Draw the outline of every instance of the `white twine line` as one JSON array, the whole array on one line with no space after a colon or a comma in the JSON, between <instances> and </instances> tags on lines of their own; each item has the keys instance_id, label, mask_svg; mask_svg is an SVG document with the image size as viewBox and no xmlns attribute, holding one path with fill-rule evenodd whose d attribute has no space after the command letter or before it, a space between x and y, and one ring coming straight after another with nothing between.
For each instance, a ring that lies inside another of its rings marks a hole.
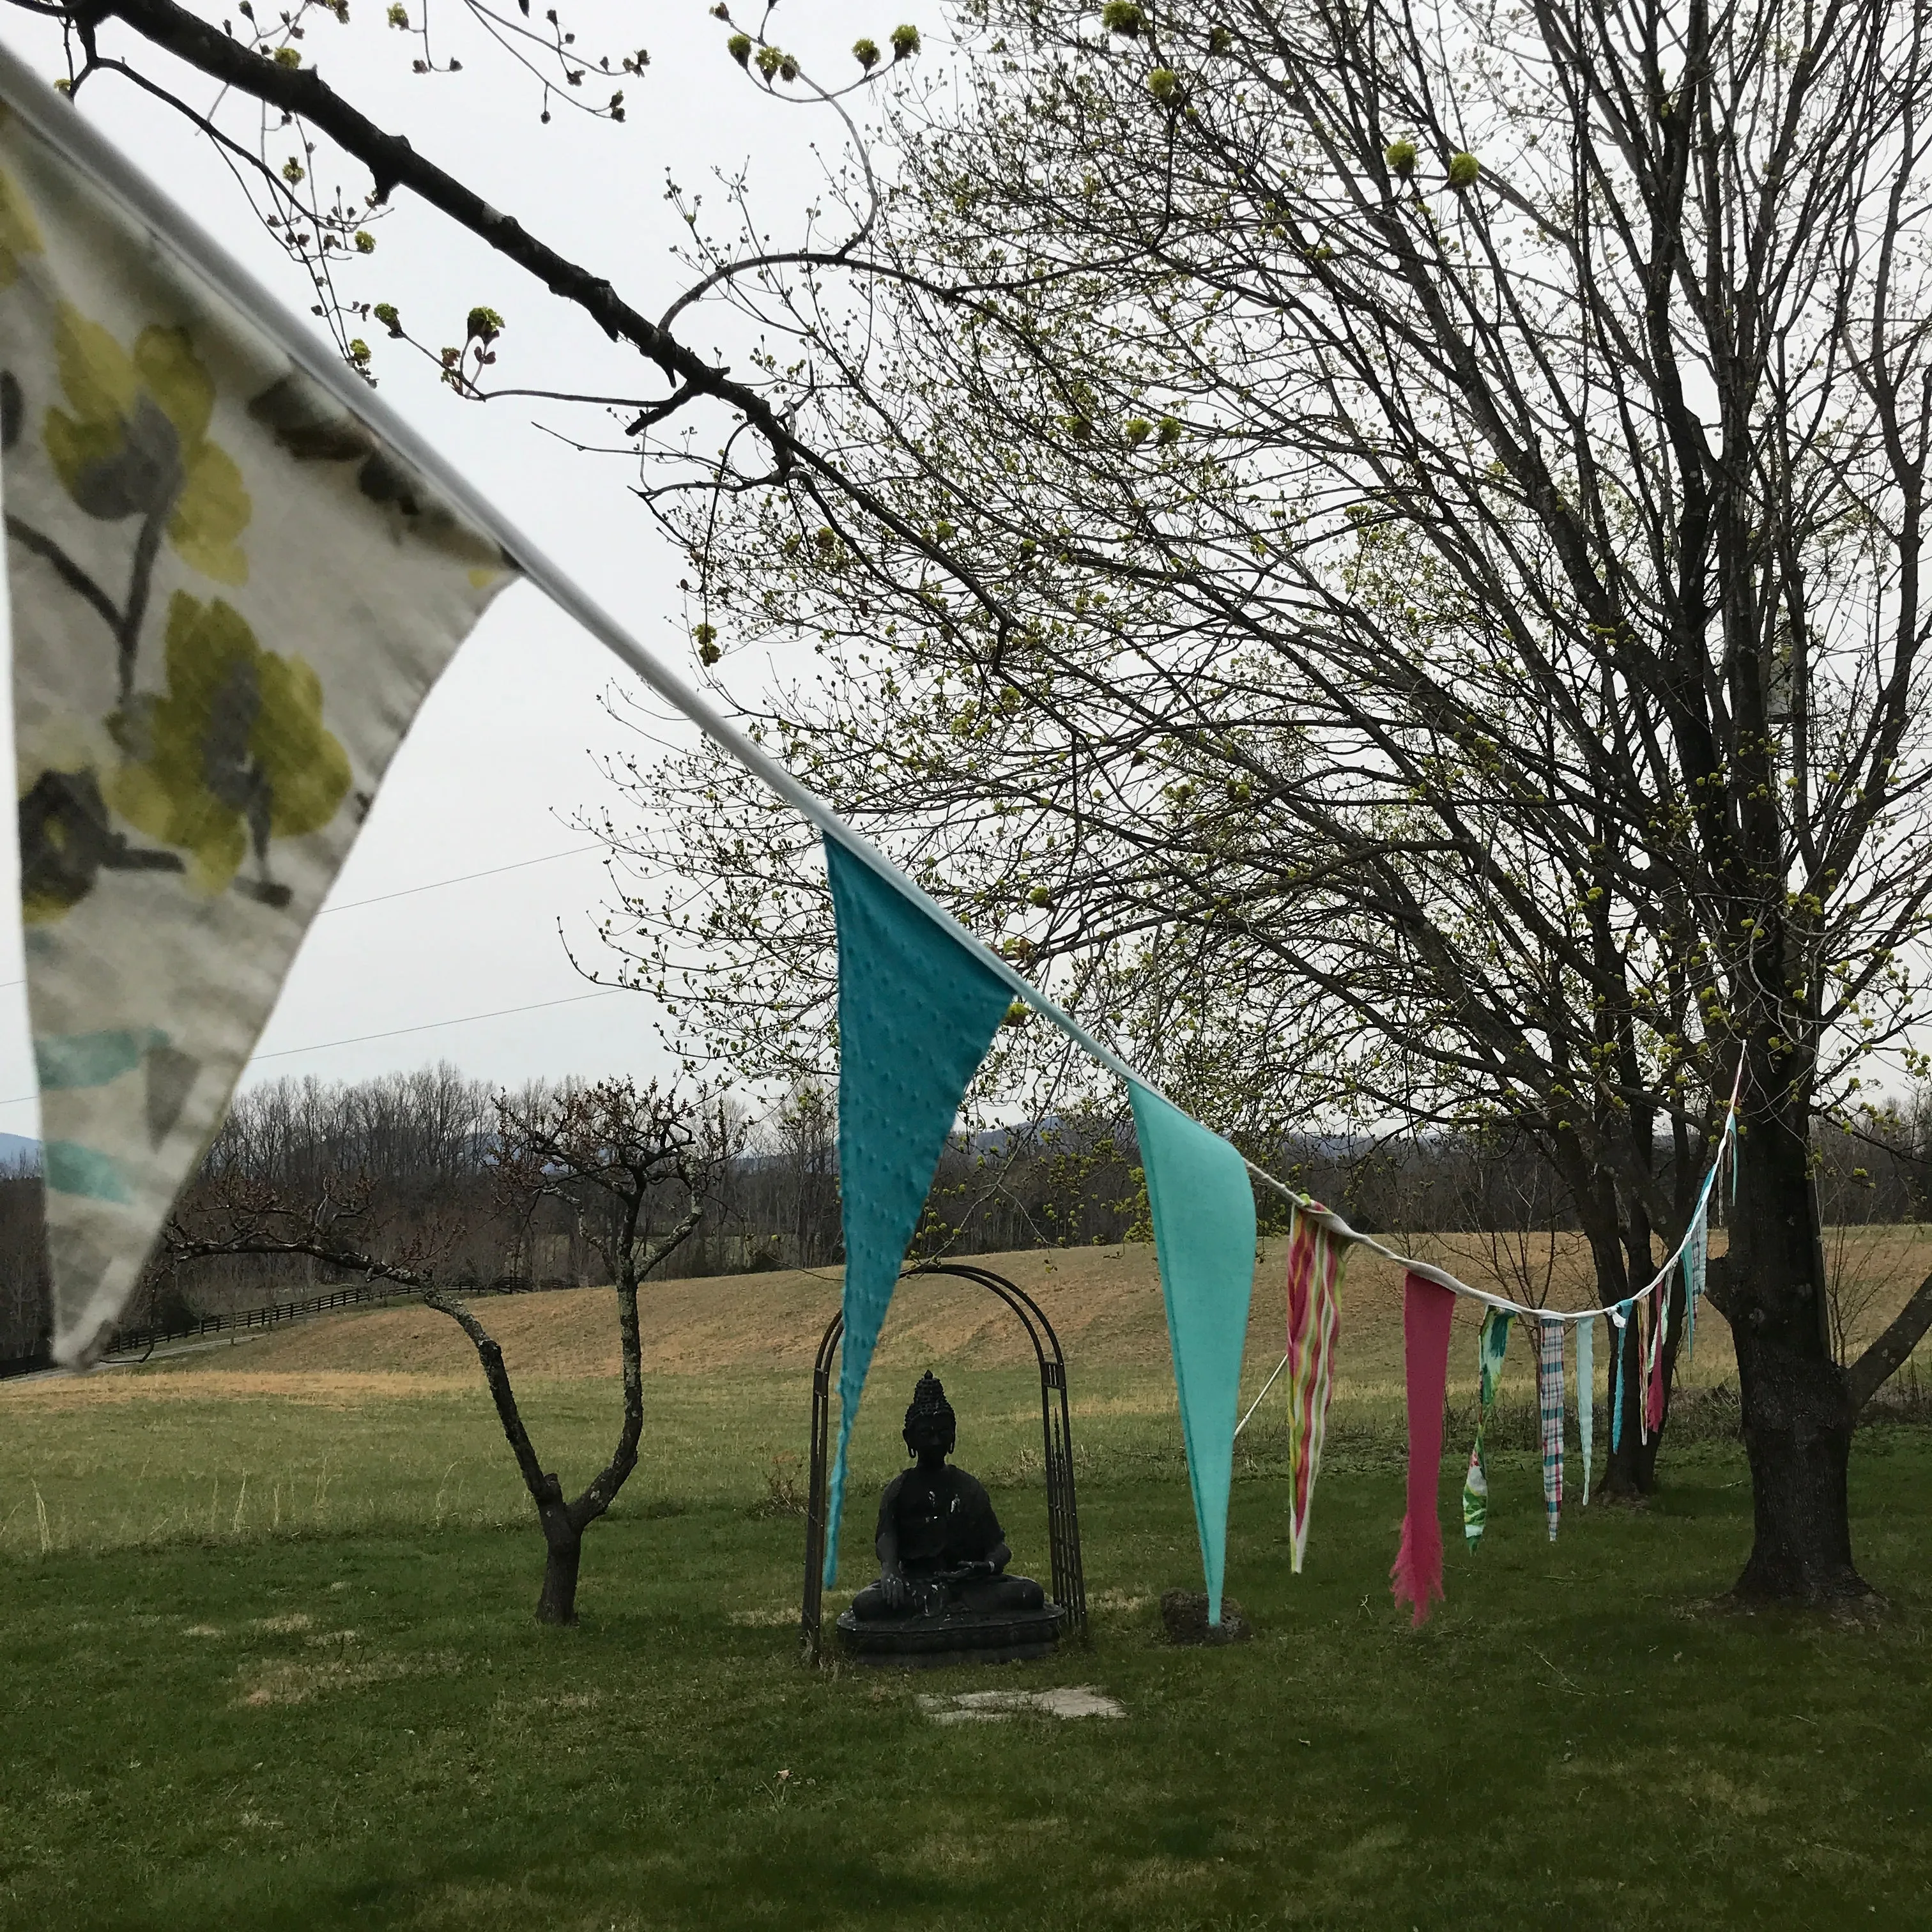
<instances>
[{"instance_id":1,"label":"white twine line","mask_svg":"<svg viewBox=\"0 0 1932 1932\"><path fill-rule=\"evenodd\" d=\"M1270 1376L1233 1432L1237 1438L1245 1428L1268 1391L1288 1365L1291 1356L1285 1354L1280 1365Z\"/></svg>"}]
</instances>

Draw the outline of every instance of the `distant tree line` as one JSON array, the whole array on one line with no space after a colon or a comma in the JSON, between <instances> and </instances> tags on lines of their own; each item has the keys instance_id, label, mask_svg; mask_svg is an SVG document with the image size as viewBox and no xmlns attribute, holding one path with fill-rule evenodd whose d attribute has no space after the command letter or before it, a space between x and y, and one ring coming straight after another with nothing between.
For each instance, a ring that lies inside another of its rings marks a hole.
<instances>
[{"instance_id":1,"label":"distant tree line","mask_svg":"<svg viewBox=\"0 0 1932 1932\"><path fill-rule=\"evenodd\" d=\"M390 1251L435 1254L438 1278L452 1288L586 1286L602 1280L596 1233L566 1196L508 1196L497 1184L496 1089L444 1065L356 1083L282 1079L239 1096L182 1204L189 1216L242 1180L306 1208L352 1194L382 1227ZM956 1136L943 1156L914 1252L928 1256L1117 1243L1147 1237L1146 1204L1130 1115L1085 1111ZM1575 1230L1580 1220L1559 1176L1532 1138L1500 1132L1376 1138L1281 1134L1247 1150L1370 1233ZM841 1263L836 1102L824 1088L806 1084L763 1109L725 1100L717 1138L726 1148L710 1212L679 1251L678 1272L697 1276ZM1818 1132L1814 1140L1822 1220L1834 1227L1932 1220L1932 1089ZM130 1329L168 1324L344 1286L355 1272L309 1254L231 1254L156 1259L130 1310ZM0 1360L28 1355L45 1337L48 1305L39 1175L25 1162L0 1171ZM539 1083L513 1099L531 1106L550 1091Z\"/></svg>"}]
</instances>

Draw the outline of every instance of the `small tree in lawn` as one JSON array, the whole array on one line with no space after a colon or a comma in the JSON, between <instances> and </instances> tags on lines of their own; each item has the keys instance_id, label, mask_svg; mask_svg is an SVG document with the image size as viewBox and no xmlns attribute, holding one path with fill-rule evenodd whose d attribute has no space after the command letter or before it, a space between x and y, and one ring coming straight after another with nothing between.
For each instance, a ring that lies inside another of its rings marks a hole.
<instances>
[{"instance_id":1,"label":"small tree in lawn","mask_svg":"<svg viewBox=\"0 0 1932 1932\"><path fill-rule=\"evenodd\" d=\"M433 1220L394 1234L370 1175L326 1173L302 1196L241 1172L216 1174L184 1197L164 1234L163 1264L219 1255L304 1255L413 1289L422 1303L454 1320L474 1346L507 1441L536 1509L547 1550L537 1619L560 1626L574 1623L583 1534L609 1508L637 1464L643 1420L639 1284L697 1228L728 1154L728 1122L699 1094L623 1078L496 1100L497 1143L491 1166L500 1196L529 1226L545 1200L560 1203L608 1270L616 1298L623 1391L622 1423L607 1464L578 1496L566 1498L560 1476L544 1468L523 1418L501 1349L470 1304L436 1282L447 1242Z\"/></svg>"},{"instance_id":2,"label":"small tree in lawn","mask_svg":"<svg viewBox=\"0 0 1932 1932\"><path fill-rule=\"evenodd\" d=\"M520 1419L499 1348L466 1307L444 1304L476 1346L508 1442L537 1509L548 1550L537 1618L550 1624L572 1623L583 1534L608 1508L636 1464L643 1421L639 1282L697 1229L720 1161L722 1128L709 1120L701 1099L624 1078L541 1097L531 1104L500 1100L497 1182L505 1196L530 1210L546 1198L565 1204L609 1274L616 1294L623 1383L623 1425L608 1464L574 1498L566 1500L559 1476L544 1470Z\"/></svg>"}]
</instances>

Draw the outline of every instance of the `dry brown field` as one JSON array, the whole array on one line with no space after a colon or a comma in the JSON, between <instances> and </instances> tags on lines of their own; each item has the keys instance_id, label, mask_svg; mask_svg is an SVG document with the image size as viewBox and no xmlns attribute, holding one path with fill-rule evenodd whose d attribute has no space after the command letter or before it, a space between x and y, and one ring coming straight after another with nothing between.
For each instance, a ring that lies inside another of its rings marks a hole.
<instances>
[{"instance_id":1,"label":"dry brown field","mask_svg":"<svg viewBox=\"0 0 1932 1932\"><path fill-rule=\"evenodd\" d=\"M298 1323L258 1339L188 1350L132 1376L117 1370L80 1383L43 1380L10 1390L10 1400L34 1406L250 1394L332 1407L389 1394L473 1388L477 1369L470 1345L446 1317L412 1304ZM649 1282L644 1299L645 1366L650 1376L759 1378L803 1385L821 1332L838 1304L839 1270L828 1268ZM1150 1244L966 1258L1012 1280L1037 1300L1060 1336L1076 1388L1082 1371L1103 1371L1109 1384L1162 1380L1168 1355L1157 1272ZM876 1361L890 1375L948 1364L984 1370L1020 1366L1030 1357L1023 1333L1001 1306L974 1287L938 1277L910 1284L897 1295ZM618 1374L617 1344L608 1288L478 1298L476 1305L517 1374L548 1382L598 1380ZM1480 1286L1558 1308L1585 1305L1590 1284L1587 1252L1579 1237L1390 1234L1382 1238ZM1932 1227L1912 1226L1832 1231L1827 1262L1841 1280L1847 1329L1855 1347L1877 1333L1932 1268ZM1345 1276L1337 1394L1342 1399L1400 1397L1402 1375L1400 1271L1376 1255L1358 1250ZM1286 1240L1262 1243L1252 1304L1245 1384L1258 1390L1284 1348ZM1690 1382L1711 1386L1735 1373L1726 1327L1707 1304L1700 1315ZM1480 1305L1460 1304L1451 1387L1468 1379Z\"/></svg>"}]
</instances>

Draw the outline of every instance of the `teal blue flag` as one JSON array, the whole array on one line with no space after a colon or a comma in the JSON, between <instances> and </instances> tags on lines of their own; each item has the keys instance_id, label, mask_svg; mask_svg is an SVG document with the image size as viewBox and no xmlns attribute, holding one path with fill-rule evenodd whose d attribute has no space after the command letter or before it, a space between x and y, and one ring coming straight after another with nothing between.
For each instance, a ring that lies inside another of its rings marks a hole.
<instances>
[{"instance_id":1,"label":"teal blue flag","mask_svg":"<svg viewBox=\"0 0 1932 1932\"><path fill-rule=\"evenodd\" d=\"M914 901L835 840L824 845L838 930L840 1060L838 1145L844 1260L840 1432L829 1497L824 1583L834 1585L849 1442L869 1366L902 1264L965 1090L1011 1003L1007 984Z\"/></svg>"},{"instance_id":2,"label":"teal blue flag","mask_svg":"<svg viewBox=\"0 0 1932 1932\"><path fill-rule=\"evenodd\" d=\"M1243 1159L1231 1144L1138 1084L1129 1084L1152 1218L1212 1624L1220 1622L1228 1513L1240 1378L1256 1256L1256 1222L1252 1189Z\"/></svg>"}]
</instances>

